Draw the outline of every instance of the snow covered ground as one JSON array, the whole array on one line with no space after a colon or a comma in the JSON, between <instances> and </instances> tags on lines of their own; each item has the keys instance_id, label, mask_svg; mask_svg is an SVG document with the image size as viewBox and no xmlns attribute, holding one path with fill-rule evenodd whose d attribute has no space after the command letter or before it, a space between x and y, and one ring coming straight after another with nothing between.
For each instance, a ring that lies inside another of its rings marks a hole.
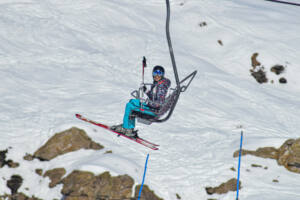
<instances>
[{"instance_id":1,"label":"snow covered ground","mask_svg":"<svg viewBox=\"0 0 300 200\"><path fill-rule=\"evenodd\" d=\"M1 129L0 150L12 147L6 157L20 163L20 167L13 169L5 167L0 169L0 194L10 193L5 182L14 174L20 174L25 180L19 191L44 199L61 198L61 185L52 189L48 188L49 180L40 177L34 172L36 168L51 169L64 166L68 173L75 169L92 171L96 174L109 170L113 175L128 174L134 178L137 184L141 184L146 156L150 155L145 183L159 196L167 200L175 200L177 192L183 200L215 198L225 200L236 198L234 191L223 195L208 196L204 188L208 186L216 186L236 176L231 167L237 168L237 159L231 155L239 148L240 132L244 131L244 148L254 150L259 147L271 146L278 147L287 139L299 137L300 122L300 56L300 7L259 0L171 0L171 35L180 79L197 69L198 74L187 91L182 94L171 119L165 123L148 126L139 124L140 136L160 144L160 151L153 151L128 140L116 137L104 130L78 120L74 117L74 113L80 113L89 118L109 124L121 123L125 104L131 98L129 93L141 84L141 63L143 55L147 57L149 67L145 71L146 82L151 82L151 67L158 64L165 67L167 76L175 84L165 33L166 8L164 0L30 0L1 0L0 5L0 125ZM273 160L247 156L242 157L240 200L292 200L299 199L300 175L288 171ZM73 126L84 129L93 140L105 146L103 151L82 150L64 155L47 162L22 160L25 153L33 153L57 132L65 130ZM266 69L268 78L275 83L258 84L250 74L251 57L254 52L259 53L258 60ZM287 66L283 76L289 81L285 85L277 83L280 76L270 73L270 67L276 64ZM259 164L269 169L252 168L250 164ZM103 154L108 150L112 150L113 154ZM217 41L222 40L223 47ZM207 25L199 26L204 21Z\"/></svg>"}]
</instances>

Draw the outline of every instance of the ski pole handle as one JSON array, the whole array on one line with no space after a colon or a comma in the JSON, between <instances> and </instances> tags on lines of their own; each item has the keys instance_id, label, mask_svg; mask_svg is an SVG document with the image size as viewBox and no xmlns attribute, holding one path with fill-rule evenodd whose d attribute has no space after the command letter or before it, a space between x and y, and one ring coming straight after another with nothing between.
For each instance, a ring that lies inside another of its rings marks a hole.
<instances>
[{"instance_id":1,"label":"ski pole handle","mask_svg":"<svg viewBox=\"0 0 300 200\"><path fill-rule=\"evenodd\" d=\"M145 87L144 82L144 69L147 65L145 56L143 56L143 60L142 63L143 67L142 74L142 86L140 87L140 91L142 95L141 94L142 100L144 96L144 92L143 89L141 89L144 85ZM143 99L141 102L141 108L143 108Z\"/></svg>"},{"instance_id":2,"label":"ski pole handle","mask_svg":"<svg viewBox=\"0 0 300 200\"><path fill-rule=\"evenodd\" d=\"M143 66L142 79L142 84L144 84L144 68L147 67L146 59L144 55L143 60Z\"/></svg>"}]
</instances>

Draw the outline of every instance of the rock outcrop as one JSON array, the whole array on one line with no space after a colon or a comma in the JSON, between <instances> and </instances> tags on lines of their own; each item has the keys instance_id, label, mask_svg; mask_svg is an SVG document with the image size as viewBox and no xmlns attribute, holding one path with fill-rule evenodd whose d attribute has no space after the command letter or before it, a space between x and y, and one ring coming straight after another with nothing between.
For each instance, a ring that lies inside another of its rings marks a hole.
<instances>
[{"instance_id":1,"label":"rock outcrop","mask_svg":"<svg viewBox=\"0 0 300 200\"><path fill-rule=\"evenodd\" d=\"M207 193L207 194L211 195L216 193L217 194L224 194L230 191L236 191L237 189L237 179L233 178L228 181L216 187L207 187L205 188ZM239 189L241 189L241 181L239 181Z\"/></svg>"},{"instance_id":2,"label":"rock outcrop","mask_svg":"<svg viewBox=\"0 0 300 200\"><path fill-rule=\"evenodd\" d=\"M75 170L65 178L62 181L63 185L62 193L66 200L73 200L80 199L85 200L90 200L108 197L111 199L128 199L131 197L132 189L134 182L132 178L127 175L118 176L116 177L112 177L109 172L105 172L97 176L90 172L82 171Z\"/></svg>"},{"instance_id":3,"label":"rock outcrop","mask_svg":"<svg viewBox=\"0 0 300 200\"><path fill-rule=\"evenodd\" d=\"M11 195L7 195L7 194L0 196L0 200L42 200L34 196L30 197L29 197L22 193L16 193L18 194Z\"/></svg>"},{"instance_id":4,"label":"rock outcrop","mask_svg":"<svg viewBox=\"0 0 300 200\"><path fill-rule=\"evenodd\" d=\"M80 149L90 149L99 150L103 148L103 146L99 144L92 141L83 130L74 127L70 129L60 133L56 133L53 137L48 140L47 143L40 148L34 153L33 157L36 158L40 159L42 161L48 161L60 155L79 150Z\"/></svg>"},{"instance_id":5,"label":"rock outcrop","mask_svg":"<svg viewBox=\"0 0 300 200\"><path fill-rule=\"evenodd\" d=\"M278 164L283 166L291 172L300 173L300 138L298 139L290 139L283 143L283 145L278 149L277 149L273 147L269 147L259 148L255 151L246 150L242 150L242 155L246 155L248 154L253 155L258 157L276 159ZM234 157L238 157L239 153L238 149L235 153L234 151Z\"/></svg>"},{"instance_id":6,"label":"rock outcrop","mask_svg":"<svg viewBox=\"0 0 300 200\"><path fill-rule=\"evenodd\" d=\"M6 152L7 154L8 150L2 150L4 151L0 151L0 168L1 168L7 163L6 158Z\"/></svg>"},{"instance_id":7,"label":"rock outcrop","mask_svg":"<svg viewBox=\"0 0 300 200\"><path fill-rule=\"evenodd\" d=\"M57 168L50 170L46 171L44 175L43 176L43 177L47 177L52 181L49 183L49 187L52 188L56 186L57 184L61 183L61 178L66 174L66 170L63 168Z\"/></svg>"},{"instance_id":8,"label":"rock outcrop","mask_svg":"<svg viewBox=\"0 0 300 200\"><path fill-rule=\"evenodd\" d=\"M93 200L97 199L101 200L112 199L132 199L134 182L133 178L127 175L123 175L112 177L109 172L105 172L99 175L95 175L91 172L75 170L66 176L67 171L63 168L57 168L46 171L40 168L35 169L35 173L39 175L50 179L49 187L51 188L60 184L64 185L61 191L64 200ZM83 130L74 127L70 129L56 134L51 138L41 147L33 155L27 154L24 157L25 160L31 161L37 157L40 161L48 161L61 155L81 149L93 149L98 150L103 148L103 146L92 141ZM12 195L5 194L4 196L0 196L0 199L27 200L37 200L37 197L28 197L21 193L18 193L18 189L22 184L23 180L21 176L15 175L7 181L7 185L11 190ZM153 191L150 190L148 186L144 185L141 200L163 200L155 195ZM10 162L6 160L6 156L7 150L0 152L0 166L9 165ZM138 197L140 185L135 187L135 195L134 200ZM113 152L105 152L109 154Z\"/></svg>"},{"instance_id":9,"label":"rock outcrop","mask_svg":"<svg viewBox=\"0 0 300 200\"><path fill-rule=\"evenodd\" d=\"M277 161L279 165L282 165L290 171L298 173L300 173L300 138L298 139L290 139L285 142L278 150L278 156Z\"/></svg>"},{"instance_id":10,"label":"rock outcrop","mask_svg":"<svg viewBox=\"0 0 300 200\"><path fill-rule=\"evenodd\" d=\"M159 197L155 195L155 193L151 190L150 189L147 185L144 185L142 189L141 196L141 200L162 200L164 199L160 198ZM139 192L141 185L137 185L139 186L136 186L135 191L135 199L137 199L139 194Z\"/></svg>"},{"instance_id":11,"label":"rock outcrop","mask_svg":"<svg viewBox=\"0 0 300 200\"><path fill-rule=\"evenodd\" d=\"M258 148L256 151L246 150L242 150L241 154L242 156L245 155L253 155L259 157L266 158L277 159L278 157L278 149L277 149L273 147L266 147L262 148ZM238 151L234 152L233 158L234 157L238 157L239 155L239 151Z\"/></svg>"},{"instance_id":12,"label":"rock outcrop","mask_svg":"<svg viewBox=\"0 0 300 200\"><path fill-rule=\"evenodd\" d=\"M252 69L250 69L250 71L251 75L255 78L258 83L263 84L261 83L266 83L268 82L267 73L265 70L265 68L258 60L257 62L258 53L254 53L251 57L251 63ZM280 64L276 64L270 68L270 71L276 74L276 75L280 75L281 74L285 71L286 68L287 67ZM282 84L286 84L287 83L287 79L283 77L280 77L278 81ZM274 83L274 79L269 82Z\"/></svg>"},{"instance_id":13,"label":"rock outcrop","mask_svg":"<svg viewBox=\"0 0 300 200\"><path fill-rule=\"evenodd\" d=\"M19 167L19 163L15 162L11 160L6 160L6 154L8 153L8 149L5 150L1 151L0 152L0 168L4 167L6 165L11 168L15 168Z\"/></svg>"},{"instance_id":14,"label":"rock outcrop","mask_svg":"<svg viewBox=\"0 0 300 200\"><path fill-rule=\"evenodd\" d=\"M99 199L103 200L110 199L131 199L134 182L132 178L127 175L112 177L109 172L105 172L97 176L90 172L84 171L74 170L73 172L59 182L63 184L63 188L61 192L63 195L65 200L90 200ZM141 196L141 200L164 200L156 196L154 192L146 185L144 185ZM137 199L141 185L135 186L135 193L133 199Z\"/></svg>"},{"instance_id":15,"label":"rock outcrop","mask_svg":"<svg viewBox=\"0 0 300 200\"><path fill-rule=\"evenodd\" d=\"M264 83L268 82L268 80L266 76L266 71L265 73L264 68L258 60L257 62L257 58L259 54L258 53L254 53L251 57L251 61L252 69L250 69L251 75L255 78L258 83Z\"/></svg>"}]
</instances>

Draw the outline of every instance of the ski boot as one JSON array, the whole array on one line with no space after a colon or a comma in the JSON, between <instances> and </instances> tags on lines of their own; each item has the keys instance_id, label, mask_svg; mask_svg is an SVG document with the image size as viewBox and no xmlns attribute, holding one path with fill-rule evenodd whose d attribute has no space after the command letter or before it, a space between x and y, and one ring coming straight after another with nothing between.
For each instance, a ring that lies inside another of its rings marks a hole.
<instances>
[{"instance_id":1,"label":"ski boot","mask_svg":"<svg viewBox=\"0 0 300 200\"><path fill-rule=\"evenodd\" d=\"M123 124L119 124L121 125L115 125L110 127L110 129L122 134L129 137L136 138L138 137L137 132L137 130L131 129L127 129L123 128Z\"/></svg>"}]
</instances>

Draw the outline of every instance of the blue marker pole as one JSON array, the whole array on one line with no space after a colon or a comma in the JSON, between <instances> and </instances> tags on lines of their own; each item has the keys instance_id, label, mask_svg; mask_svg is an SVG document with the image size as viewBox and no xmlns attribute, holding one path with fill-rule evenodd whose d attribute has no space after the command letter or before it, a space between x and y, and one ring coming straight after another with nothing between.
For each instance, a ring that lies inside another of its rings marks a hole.
<instances>
[{"instance_id":1,"label":"blue marker pole","mask_svg":"<svg viewBox=\"0 0 300 200\"><path fill-rule=\"evenodd\" d=\"M241 131L241 135L240 146L239 155L238 170L237 185L237 191L236 200L238 200L239 194L239 186L240 172L241 158L242 145L243 137L243 131Z\"/></svg>"},{"instance_id":2,"label":"blue marker pole","mask_svg":"<svg viewBox=\"0 0 300 200\"><path fill-rule=\"evenodd\" d=\"M145 166L143 178L140 190L139 191L138 200L140 200L142 190L145 178L147 167L148 160L149 156L149 154L147 154L147 156Z\"/></svg>"}]
</instances>

